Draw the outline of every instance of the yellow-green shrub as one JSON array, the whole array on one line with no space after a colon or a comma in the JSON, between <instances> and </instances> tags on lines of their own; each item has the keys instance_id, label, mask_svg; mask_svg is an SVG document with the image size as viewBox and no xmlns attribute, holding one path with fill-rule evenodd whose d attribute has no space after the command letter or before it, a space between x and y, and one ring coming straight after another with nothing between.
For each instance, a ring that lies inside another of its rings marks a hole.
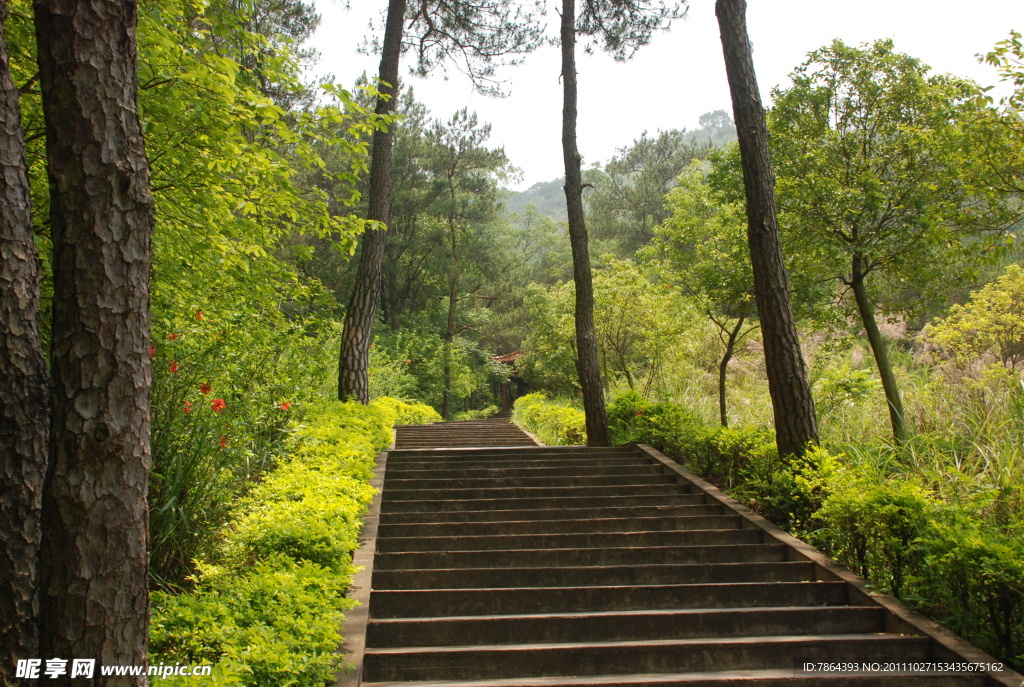
<instances>
[{"instance_id":1,"label":"yellow-green shrub","mask_svg":"<svg viewBox=\"0 0 1024 687\"><path fill-rule=\"evenodd\" d=\"M544 393L533 393L522 396L515 401L513 419L526 429L538 437L544 444L552 446L586 444L585 416L584 411L552 402Z\"/></svg>"},{"instance_id":2,"label":"yellow-green shrub","mask_svg":"<svg viewBox=\"0 0 1024 687\"><path fill-rule=\"evenodd\" d=\"M310 415L292 434L288 453L266 479L235 505L232 525L223 531L215 565L201 563L193 591L175 595L157 591L152 598L151 663L214 663L214 676L201 678L203 685L294 686L320 687L331 679L337 666L338 631L344 610L353 604L343 596L352 576L351 553L356 547L361 518L375 491L369 485L376 453L390 444L392 426L397 422L419 422L437 419L435 411L427 406L381 398L368 406L333 401ZM171 677L168 684L191 684L190 678Z\"/></svg>"}]
</instances>

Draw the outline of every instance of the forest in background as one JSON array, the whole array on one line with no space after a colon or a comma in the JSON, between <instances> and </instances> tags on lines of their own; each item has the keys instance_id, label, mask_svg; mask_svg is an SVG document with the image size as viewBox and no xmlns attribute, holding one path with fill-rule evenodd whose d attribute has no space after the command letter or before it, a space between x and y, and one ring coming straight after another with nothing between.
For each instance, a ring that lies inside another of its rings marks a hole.
<instances>
[{"instance_id":1,"label":"forest in background","mask_svg":"<svg viewBox=\"0 0 1024 687\"><path fill-rule=\"evenodd\" d=\"M784 247L824 448L804 463L784 466L764 439L772 420L744 234L743 188L730 116L722 111L705 114L696 130L657 131L623 144L615 158L583 171L599 360L616 436L687 451L705 472L868 576L1007 661L1019 661L1024 644L1024 283L1018 234L1024 161L1024 48L1017 33L987 56L1016 90L1006 103L994 103L974 83L936 74L886 41L863 46L826 45L795 70L793 86L774 92L769 117ZM144 0L139 8L139 102L156 210L152 276L152 475L150 493L151 586L164 605L154 610L156 645L168 660L219 660L236 639L180 641L159 632L206 617L186 601L206 584L227 594L297 575L305 594L326 583L289 563L264 561L257 576L223 529L242 520L236 502L280 466L329 414L376 446L387 422L436 418L427 408L393 410L385 397L422 402L452 420L497 412L499 384L514 374L549 398L551 440L582 442L572 314L573 279L560 179L537 184L519 195L504 189L515 172L512 154L489 144L489 127L468 110L433 113L417 102L411 79L397 100L396 116L374 114L375 87L307 81L314 56L301 47L318 22L309 5L291 1ZM395 130L391 214L384 250L381 304L369 361L370 396L389 410L335 407L339 338L366 222L370 137L385 125ZM5 30L25 133L35 236L43 263L41 334L48 351L51 248L45 140L30 2L12 0ZM238 680L265 679L297 647L273 645L264 657L264 679L229 665ZM869 532L852 524L821 536L823 522L882 523ZM359 499L337 506L340 520L358 519ZM886 425L894 396L902 401L901 427ZM345 463L354 476L366 473L365 457ZM522 352L514 370L493 357ZM260 540L256 559L280 544ZM269 498L287 501L291 483Z\"/></svg>"}]
</instances>

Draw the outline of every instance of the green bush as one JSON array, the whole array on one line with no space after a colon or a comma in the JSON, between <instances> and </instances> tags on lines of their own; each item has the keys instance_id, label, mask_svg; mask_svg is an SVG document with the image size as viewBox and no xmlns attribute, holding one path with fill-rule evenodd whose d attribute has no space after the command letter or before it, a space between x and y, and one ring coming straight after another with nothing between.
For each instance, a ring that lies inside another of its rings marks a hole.
<instances>
[{"instance_id":1,"label":"green bush","mask_svg":"<svg viewBox=\"0 0 1024 687\"><path fill-rule=\"evenodd\" d=\"M568 407L549 400L545 394L533 393L522 396L515 401L513 419L534 435L543 443L550 446L569 445L586 444L586 426L584 412L576 408Z\"/></svg>"},{"instance_id":2,"label":"green bush","mask_svg":"<svg viewBox=\"0 0 1024 687\"><path fill-rule=\"evenodd\" d=\"M353 604L343 596L353 573L351 562L363 514L375 491L369 485L376 453L391 444L391 429L396 422L418 423L440 418L430 407L381 398L370 404L332 402L310 414L305 425L297 426L288 442L288 454L247 496L235 502L231 524L221 532L213 563L200 563L192 591L175 595L157 591L152 596L151 663L214 663L213 684L261 687L276 685L320 687L331 679L337 667L338 628L344 611ZM186 678L171 678L170 684L189 684Z\"/></svg>"},{"instance_id":3,"label":"green bush","mask_svg":"<svg viewBox=\"0 0 1024 687\"><path fill-rule=\"evenodd\" d=\"M496 405L489 405L484 408L477 410L468 410L456 413L452 419L457 421L461 420L484 419L492 417L498 414L500 410Z\"/></svg>"}]
</instances>

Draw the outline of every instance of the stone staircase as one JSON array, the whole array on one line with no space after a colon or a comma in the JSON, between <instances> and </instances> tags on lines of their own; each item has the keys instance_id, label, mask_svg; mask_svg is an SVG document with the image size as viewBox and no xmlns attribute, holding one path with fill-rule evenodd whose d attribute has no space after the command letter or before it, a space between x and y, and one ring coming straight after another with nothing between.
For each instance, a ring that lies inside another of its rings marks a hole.
<instances>
[{"instance_id":1,"label":"stone staircase","mask_svg":"<svg viewBox=\"0 0 1024 687\"><path fill-rule=\"evenodd\" d=\"M785 685L952 687L1019 684L1024 677L1010 672L948 670L932 663L990 663L994 660L888 597L872 595L861 580L648 447L593 448L539 446L504 420L399 428L396 448L385 455L386 479L361 562L373 566L368 620L349 620L347 652L362 668L341 678L338 684L501 687L648 685L780 686ZM438 448L438 441L460 446L487 441L501 448ZM837 672L840 663L874 664L869 671ZM365 621L365 637L351 624ZM833 664L812 672L805 664Z\"/></svg>"},{"instance_id":2,"label":"stone staircase","mask_svg":"<svg viewBox=\"0 0 1024 687\"><path fill-rule=\"evenodd\" d=\"M401 425L396 427L396 436L395 447L403 449L426 448L481 447L516 446L538 446L537 442L531 437L505 418L487 418L489 419L433 423L426 425Z\"/></svg>"}]
</instances>

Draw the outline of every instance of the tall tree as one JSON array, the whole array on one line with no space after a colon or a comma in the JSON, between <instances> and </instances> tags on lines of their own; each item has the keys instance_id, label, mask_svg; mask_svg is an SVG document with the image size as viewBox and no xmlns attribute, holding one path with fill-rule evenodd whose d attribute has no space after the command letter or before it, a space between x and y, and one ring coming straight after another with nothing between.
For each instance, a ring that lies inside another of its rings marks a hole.
<instances>
[{"instance_id":1,"label":"tall tree","mask_svg":"<svg viewBox=\"0 0 1024 687\"><path fill-rule=\"evenodd\" d=\"M40 263L33 236L30 191L26 168L25 145L20 116L19 95L12 79L3 25L7 17L7 1L0 0L0 322L4 323L0 341L0 548L0 662L5 667L0 673L0 685L15 684L7 679L17 659L39 655L36 618L38 610L37 581L43 481L45 474L49 420L46 368L39 331Z\"/></svg>"},{"instance_id":2,"label":"tall tree","mask_svg":"<svg viewBox=\"0 0 1024 687\"><path fill-rule=\"evenodd\" d=\"M748 217L747 236L753 271L756 301L764 345L766 366L775 424L777 445L780 455L800 454L809 442L817 442L817 428L814 406L791 305L786 273L780 242L765 116L757 86L745 20L746 0L716 0L716 7L740 150Z\"/></svg>"},{"instance_id":3,"label":"tall tree","mask_svg":"<svg viewBox=\"0 0 1024 687\"><path fill-rule=\"evenodd\" d=\"M502 173L508 162L503 149L488 149L483 146L490 135L490 125L479 125L476 113L470 114L464 107L448 121L435 123L430 136L440 155L433 173L443 189L439 199L447 228L449 253L448 278L448 303L445 332L443 418L451 419L452 351L456 334L456 319L459 301L464 298L463 289L464 263L473 225L492 219L497 208L497 182L495 175Z\"/></svg>"},{"instance_id":4,"label":"tall tree","mask_svg":"<svg viewBox=\"0 0 1024 687\"><path fill-rule=\"evenodd\" d=\"M628 60L638 48L649 41L653 31L666 28L671 20L680 16L681 1L668 6L663 0L581 0L581 10L577 19L576 0L562 0L560 30L563 94L562 143L565 172L565 191L575 287L575 318L577 349L576 362L584 404L588 446L609 446L611 441L601 379L597 343L594 327L594 300L588 241L582 197L581 157L577 145L577 83L575 48L577 35L587 36L620 61Z\"/></svg>"},{"instance_id":5,"label":"tall tree","mask_svg":"<svg viewBox=\"0 0 1024 687\"><path fill-rule=\"evenodd\" d=\"M1007 212L989 184L973 178L980 133L976 129L988 119L988 109L976 84L946 75L928 75L928 66L905 54L895 53L890 39L857 48L838 41L814 53L795 71L791 88L777 92L770 118L774 158L785 200L782 207L803 261L824 280L835 278L853 295L853 311L862 323L882 380L895 440L904 441L908 434L902 401L887 348L879 328L876 311L907 316L918 313L936 291L947 289L971 271L944 269L940 266L962 263L965 250L978 255L997 253L979 249L986 234L996 240L1018 217ZM913 298L902 297L908 287L914 289Z\"/></svg>"},{"instance_id":6,"label":"tall tree","mask_svg":"<svg viewBox=\"0 0 1024 687\"><path fill-rule=\"evenodd\" d=\"M493 94L499 92L493 80L495 66L507 55L518 55L532 50L540 42L540 29L535 26L531 14L504 0L411 0L390 0L382 45L378 87L381 92L375 112L385 116L393 111L398 91L399 58L404 50L413 50L416 56L415 73L425 75L449 59L455 60L480 91ZM385 232L390 218L392 130L375 132L371 159L368 219L376 223L364 233L361 256L346 315L339 357L339 399L354 397L365 404L369 399L367 364L373 324L381 294L382 262L386 240Z\"/></svg>"},{"instance_id":7,"label":"tall tree","mask_svg":"<svg viewBox=\"0 0 1024 687\"><path fill-rule=\"evenodd\" d=\"M372 327L380 297L383 253L386 241L385 229L389 221L391 198L391 166L394 135L390 129L374 131L370 172L368 219L379 224L369 226L363 234L360 259L353 290L347 307L339 357L339 377L338 398L343 401L352 396L364 404L369 402L368 365L369 347L372 342ZM390 0L378 75L379 96L374 113L387 117L394 111L398 92L398 75L406 0Z\"/></svg>"},{"instance_id":8,"label":"tall tree","mask_svg":"<svg viewBox=\"0 0 1024 687\"><path fill-rule=\"evenodd\" d=\"M149 187L150 176L136 104L136 7L133 1L79 0L36 0L34 7L45 120L51 211L54 295L51 360L51 424L50 457L44 489L40 573L40 653L48 657L95 657L103 664L145 664L147 655L148 605L147 496L150 466L149 276L153 205ZM98 678L96 684L125 684L125 679ZM146 685L144 675L131 682ZM70 685L69 675L59 681Z\"/></svg>"}]
</instances>

